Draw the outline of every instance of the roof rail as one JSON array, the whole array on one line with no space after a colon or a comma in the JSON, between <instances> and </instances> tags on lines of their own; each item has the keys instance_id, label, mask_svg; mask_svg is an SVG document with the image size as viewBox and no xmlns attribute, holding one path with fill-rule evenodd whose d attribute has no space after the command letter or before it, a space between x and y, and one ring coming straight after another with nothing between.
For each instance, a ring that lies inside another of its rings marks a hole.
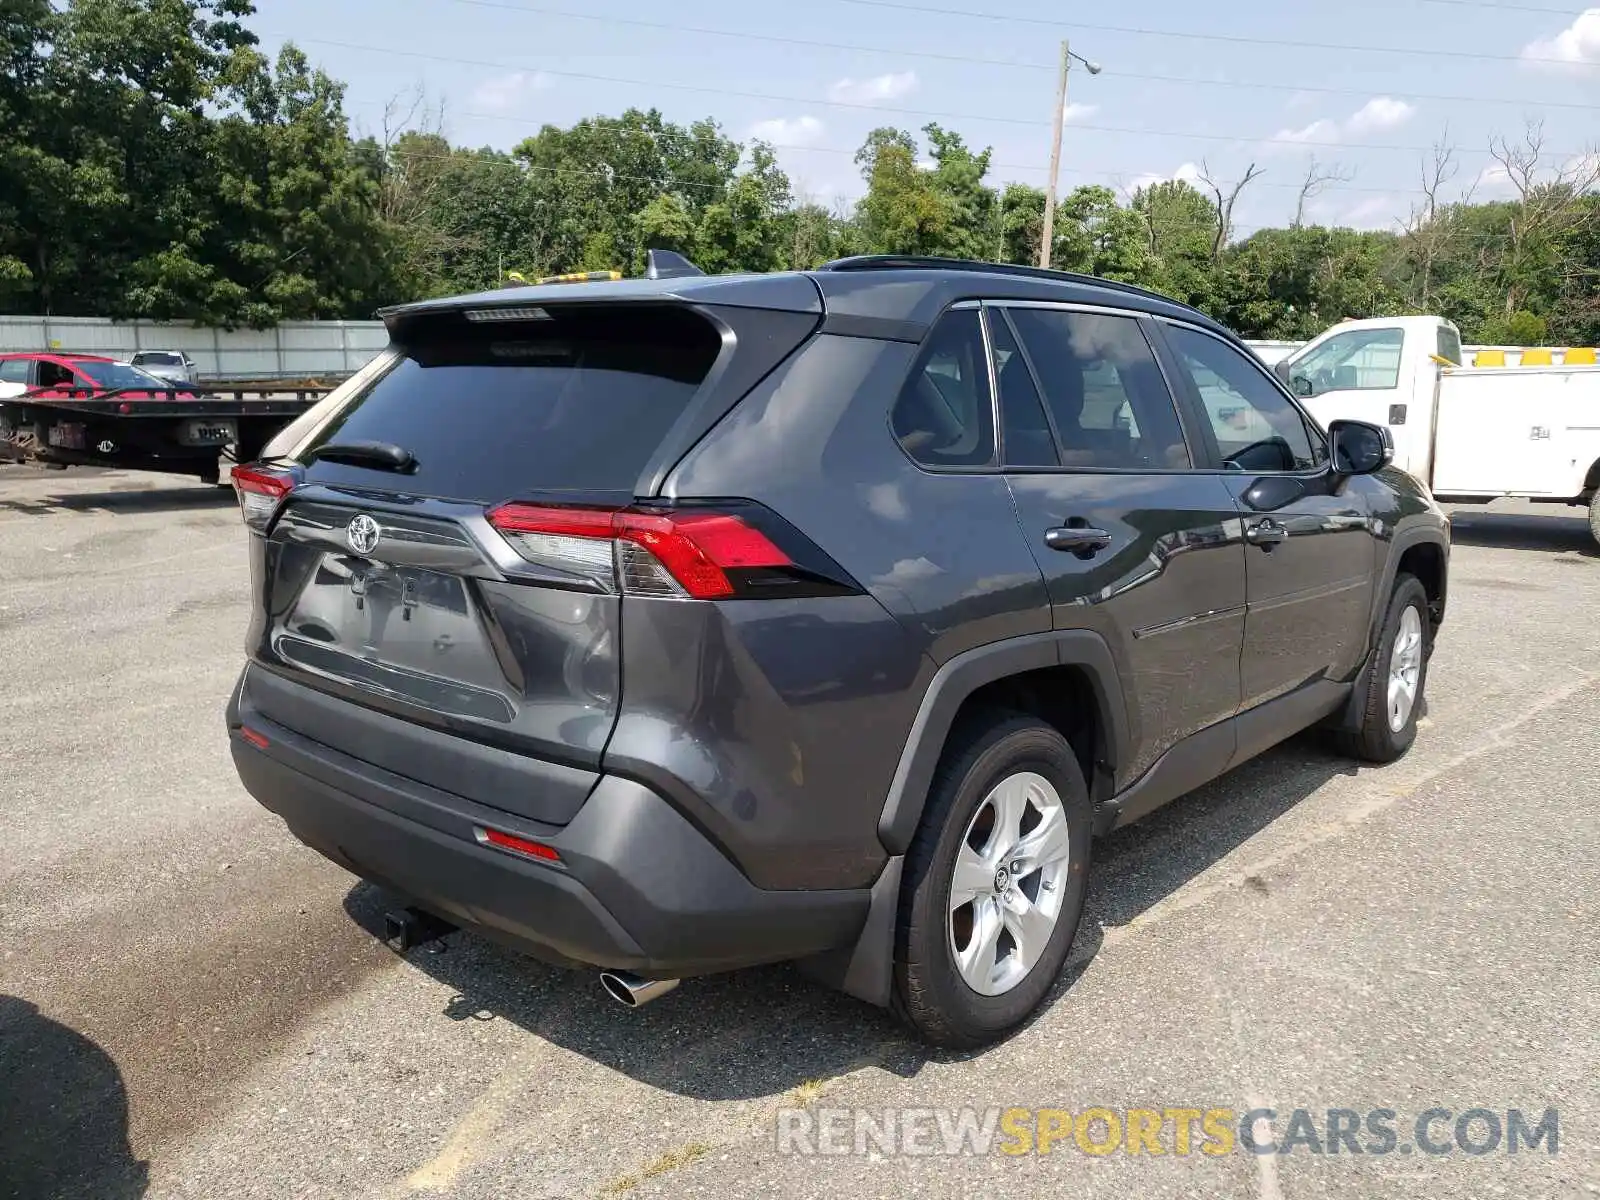
<instances>
[{"instance_id":1,"label":"roof rail","mask_svg":"<svg viewBox=\"0 0 1600 1200\"><path fill-rule=\"evenodd\" d=\"M862 255L833 260L820 266L815 270L833 272L879 270L950 270L1009 275L1093 286L1180 304L1169 296L1136 285L1089 275L1030 266L930 256Z\"/></svg>"}]
</instances>

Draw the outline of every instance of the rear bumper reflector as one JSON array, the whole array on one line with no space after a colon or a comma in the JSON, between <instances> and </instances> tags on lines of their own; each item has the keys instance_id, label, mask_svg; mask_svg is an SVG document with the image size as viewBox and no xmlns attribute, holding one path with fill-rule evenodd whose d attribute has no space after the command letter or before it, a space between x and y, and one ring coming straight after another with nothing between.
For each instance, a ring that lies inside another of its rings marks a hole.
<instances>
[{"instance_id":1,"label":"rear bumper reflector","mask_svg":"<svg viewBox=\"0 0 1600 1200\"><path fill-rule=\"evenodd\" d=\"M560 857L556 850L551 847L535 841L494 829L479 826L474 828L474 836L482 844L511 853L547 862L560 862Z\"/></svg>"}]
</instances>

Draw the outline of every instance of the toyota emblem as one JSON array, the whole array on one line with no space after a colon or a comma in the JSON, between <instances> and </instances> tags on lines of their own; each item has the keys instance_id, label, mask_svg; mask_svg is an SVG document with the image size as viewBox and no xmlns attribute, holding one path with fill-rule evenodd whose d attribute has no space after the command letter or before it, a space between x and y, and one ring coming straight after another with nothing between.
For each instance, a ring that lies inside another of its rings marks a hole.
<instances>
[{"instance_id":1,"label":"toyota emblem","mask_svg":"<svg viewBox=\"0 0 1600 1200\"><path fill-rule=\"evenodd\" d=\"M352 550L363 556L370 555L377 545L382 535L382 529L370 515L360 514L353 518L347 526L346 534L348 542Z\"/></svg>"}]
</instances>

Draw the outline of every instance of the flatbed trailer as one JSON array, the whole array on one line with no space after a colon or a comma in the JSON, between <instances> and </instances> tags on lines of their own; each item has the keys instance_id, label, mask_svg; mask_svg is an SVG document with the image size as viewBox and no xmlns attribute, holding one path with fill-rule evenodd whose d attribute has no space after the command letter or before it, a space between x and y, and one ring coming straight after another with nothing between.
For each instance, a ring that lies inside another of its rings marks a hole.
<instances>
[{"instance_id":1,"label":"flatbed trailer","mask_svg":"<svg viewBox=\"0 0 1600 1200\"><path fill-rule=\"evenodd\" d=\"M320 401L333 388L309 387L244 389L185 384L164 391L141 387L136 398L123 395L135 389L40 388L0 401L0 459L37 462L51 467L96 466L191 475L209 483L219 481L223 461L241 462L253 459L276 432Z\"/></svg>"}]
</instances>

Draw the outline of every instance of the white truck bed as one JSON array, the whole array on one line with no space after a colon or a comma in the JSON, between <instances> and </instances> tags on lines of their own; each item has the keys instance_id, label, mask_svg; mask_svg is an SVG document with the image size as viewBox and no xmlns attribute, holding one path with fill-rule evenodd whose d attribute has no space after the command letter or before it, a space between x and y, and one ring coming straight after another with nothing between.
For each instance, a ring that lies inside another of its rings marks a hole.
<instances>
[{"instance_id":1,"label":"white truck bed","mask_svg":"<svg viewBox=\"0 0 1600 1200\"><path fill-rule=\"evenodd\" d=\"M1600 457L1600 367L1451 368L1440 371L1432 447L1431 488L1440 496L1481 497L1518 496L1569 500L1580 493L1587 471Z\"/></svg>"}]
</instances>

